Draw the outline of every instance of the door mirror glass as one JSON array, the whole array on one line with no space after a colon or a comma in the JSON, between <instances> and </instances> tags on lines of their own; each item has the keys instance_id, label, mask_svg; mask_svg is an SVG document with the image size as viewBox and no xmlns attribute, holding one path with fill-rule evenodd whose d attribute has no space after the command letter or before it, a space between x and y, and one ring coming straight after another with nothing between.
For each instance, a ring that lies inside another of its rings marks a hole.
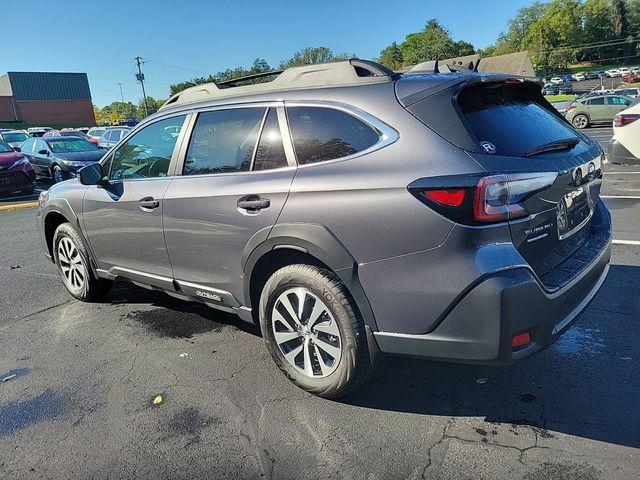
<instances>
[{"instance_id":1,"label":"door mirror glass","mask_svg":"<svg viewBox=\"0 0 640 480\"><path fill-rule=\"evenodd\" d=\"M42 149L38 151L38 154L41 155L47 156L49 155L49 151L45 149Z\"/></svg>"},{"instance_id":2,"label":"door mirror glass","mask_svg":"<svg viewBox=\"0 0 640 480\"><path fill-rule=\"evenodd\" d=\"M96 185L102 182L103 176L102 169L100 163L96 163L88 165L82 168L78 172L79 180L82 185Z\"/></svg>"},{"instance_id":3,"label":"door mirror glass","mask_svg":"<svg viewBox=\"0 0 640 480\"><path fill-rule=\"evenodd\" d=\"M14 147L14 151L19 152L21 152L21 148L19 146L15 146L17 147Z\"/></svg>"}]
</instances>

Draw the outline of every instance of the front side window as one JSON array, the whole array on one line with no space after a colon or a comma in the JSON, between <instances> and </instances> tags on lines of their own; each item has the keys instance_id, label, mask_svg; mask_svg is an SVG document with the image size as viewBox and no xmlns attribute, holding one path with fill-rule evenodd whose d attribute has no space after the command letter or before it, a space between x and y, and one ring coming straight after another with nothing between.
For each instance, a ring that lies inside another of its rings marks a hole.
<instances>
[{"instance_id":1,"label":"front side window","mask_svg":"<svg viewBox=\"0 0 640 480\"><path fill-rule=\"evenodd\" d=\"M360 120L345 112L336 109L317 107L288 107L287 114L293 140L297 161L301 165L335 159L348 156L363 151L378 142L380 138L378 132Z\"/></svg>"},{"instance_id":2,"label":"front side window","mask_svg":"<svg viewBox=\"0 0 640 480\"><path fill-rule=\"evenodd\" d=\"M605 103L605 101L604 97L596 97L598 98L593 98L587 101L587 105L592 106L604 105Z\"/></svg>"},{"instance_id":3,"label":"front side window","mask_svg":"<svg viewBox=\"0 0 640 480\"><path fill-rule=\"evenodd\" d=\"M197 175L249 171L257 139L265 112L265 108L237 108L239 109L219 110L200 113L194 127L183 170L183 175Z\"/></svg>"},{"instance_id":4,"label":"front side window","mask_svg":"<svg viewBox=\"0 0 640 480\"><path fill-rule=\"evenodd\" d=\"M156 122L145 127L117 149L112 158L109 180L122 180L148 178L165 177L168 172L177 137L167 132L166 127L177 127L179 132L184 123L185 115L181 115Z\"/></svg>"},{"instance_id":5,"label":"front side window","mask_svg":"<svg viewBox=\"0 0 640 480\"><path fill-rule=\"evenodd\" d=\"M35 141L33 138L28 138L21 146L21 151L25 153L29 153L33 151L33 148Z\"/></svg>"},{"instance_id":6,"label":"front side window","mask_svg":"<svg viewBox=\"0 0 640 480\"><path fill-rule=\"evenodd\" d=\"M43 140L36 140L34 147L34 151L35 153L39 153L42 151L47 151L49 150L46 144Z\"/></svg>"}]
</instances>

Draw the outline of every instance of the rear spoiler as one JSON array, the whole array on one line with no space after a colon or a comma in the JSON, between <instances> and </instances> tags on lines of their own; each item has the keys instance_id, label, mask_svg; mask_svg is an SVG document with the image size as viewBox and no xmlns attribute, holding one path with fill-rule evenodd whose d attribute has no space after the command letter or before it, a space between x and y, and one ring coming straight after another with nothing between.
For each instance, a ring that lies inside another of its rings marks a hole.
<instances>
[{"instance_id":1,"label":"rear spoiler","mask_svg":"<svg viewBox=\"0 0 640 480\"><path fill-rule=\"evenodd\" d=\"M478 72L477 68L480 61L479 57L475 62L471 61L467 63L460 61L456 61L450 64L440 64L437 60L427 61L415 65L406 73L463 73Z\"/></svg>"}]
</instances>

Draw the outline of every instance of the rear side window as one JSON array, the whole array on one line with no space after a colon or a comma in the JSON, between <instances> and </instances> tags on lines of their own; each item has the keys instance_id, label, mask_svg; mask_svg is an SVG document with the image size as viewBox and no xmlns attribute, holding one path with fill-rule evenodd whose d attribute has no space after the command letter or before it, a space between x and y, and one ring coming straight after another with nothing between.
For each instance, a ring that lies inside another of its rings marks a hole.
<instances>
[{"instance_id":1,"label":"rear side window","mask_svg":"<svg viewBox=\"0 0 640 480\"><path fill-rule=\"evenodd\" d=\"M277 116L277 112L275 108L270 108L261 134L254 162L253 170L264 170L284 167L288 166Z\"/></svg>"},{"instance_id":2,"label":"rear side window","mask_svg":"<svg viewBox=\"0 0 640 480\"><path fill-rule=\"evenodd\" d=\"M625 98L619 97L608 97L607 102L608 100L608 104L620 106L621 105L628 105L632 102L627 101Z\"/></svg>"},{"instance_id":3,"label":"rear side window","mask_svg":"<svg viewBox=\"0 0 640 480\"><path fill-rule=\"evenodd\" d=\"M543 106L535 101L535 97L526 88L522 89L508 85L498 85L485 87L471 87L462 91L458 98L458 103L470 128L484 150L492 154L510 156L520 156L550 142L577 137L572 128Z\"/></svg>"},{"instance_id":4,"label":"rear side window","mask_svg":"<svg viewBox=\"0 0 640 480\"><path fill-rule=\"evenodd\" d=\"M199 114L193 131L183 170L183 175L197 175L249 171L253 154L265 112L265 108L240 108L235 109L211 111Z\"/></svg>"},{"instance_id":5,"label":"rear side window","mask_svg":"<svg viewBox=\"0 0 640 480\"><path fill-rule=\"evenodd\" d=\"M367 149L379 141L380 137L379 133L367 124L347 113L339 110L319 107L289 107L286 112L291 130L297 161L301 165L329 160L349 156Z\"/></svg>"}]
</instances>

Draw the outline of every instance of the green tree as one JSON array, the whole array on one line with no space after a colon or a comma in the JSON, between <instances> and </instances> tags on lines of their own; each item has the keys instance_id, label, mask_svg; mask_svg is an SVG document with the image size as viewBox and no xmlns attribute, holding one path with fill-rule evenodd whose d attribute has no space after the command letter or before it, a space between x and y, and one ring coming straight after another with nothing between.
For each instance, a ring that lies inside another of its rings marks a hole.
<instances>
[{"instance_id":1,"label":"green tree","mask_svg":"<svg viewBox=\"0 0 640 480\"><path fill-rule=\"evenodd\" d=\"M546 13L547 5L539 2L536 2L530 6L522 8L517 12L515 17L508 22L508 27L507 31L500 34L495 44L489 47L482 52L486 56L499 55L513 53L522 50L523 42L531 26L538 21Z\"/></svg>"},{"instance_id":2,"label":"green tree","mask_svg":"<svg viewBox=\"0 0 640 480\"><path fill-rule=\"evenodd\" d=\"M421 31L407 35L404 41L399 46L405 66L417 64L425 61L432 60L445 59L458 56L458 52L456 46L449 33L436 19L431 19L426 22L425 28Z\"/></svg>"},{"instance_id":3,"label":"green tree","mask_svg":"<svg viewBox=\"0 0 640 480\"><path fill-rule=\"evenodd\" d=\"M336 54L328 47L307 47L295 53L291 58L280 63L280 69L283 70L290 67L319 63L346 60L356 56L348 53Z\"/></svg>"},{"instance_id":4,"label":"green tree","mask_svg":"<svg viewBox=\"0 0 640 480\"><path fill-rule=\"evenodd\" d=\"M145 112L144 103L143 99L140 100L137 107L135 115L130 115L131 117L135 116L139 119L143 119L147 114L150 115L154 113L163 105L166 100L162 99L154 99L153 97L147 96L146 100L147 110L146 115Z\"/></svg>"},{"instance_id":5,"label":"green tree","mask_svg":"<svg viewBox=\"0 0 640 480\"><path fill-rule=\"evenodd\" d=\"M396 42L394 42L381 51L378 60L378 62L392 70L396 70L402 68L403 64L403 59L401 51Z\"/></svg>"}]
</instances>

